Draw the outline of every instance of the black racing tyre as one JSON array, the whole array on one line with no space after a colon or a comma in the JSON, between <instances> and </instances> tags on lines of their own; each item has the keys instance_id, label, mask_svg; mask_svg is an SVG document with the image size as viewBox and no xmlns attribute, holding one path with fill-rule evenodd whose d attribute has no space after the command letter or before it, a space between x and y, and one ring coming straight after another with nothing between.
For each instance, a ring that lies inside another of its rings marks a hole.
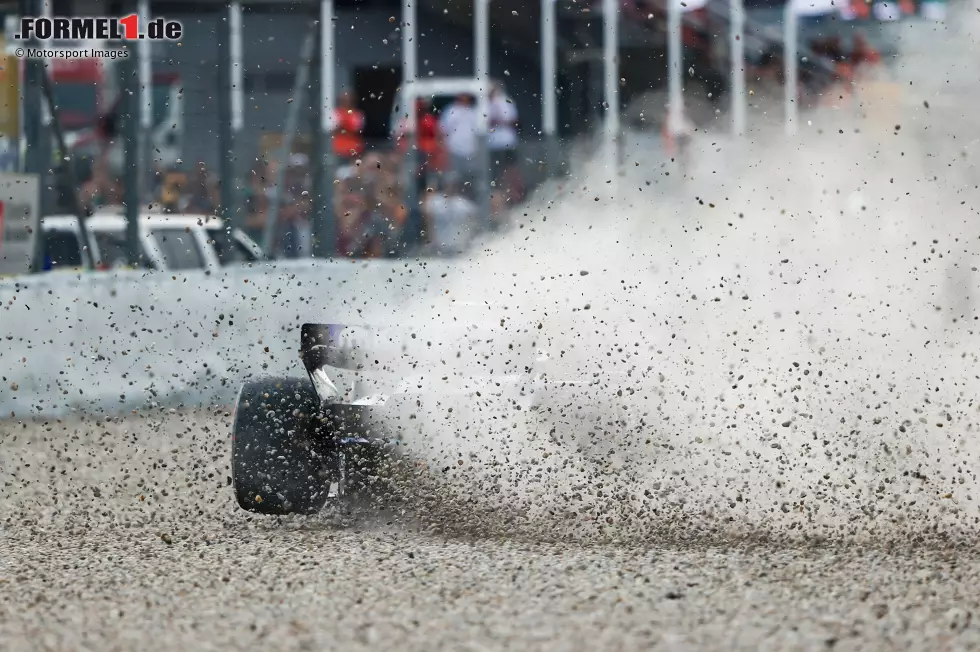
<instances>
[{"instance_id":1,"label":"black racing tyre","mask_svg":"<svg viewBox=\"0 0 980 652\"><path fill-rule=\"evenodd\" d=\"M309 378L279 378L271 377L245 382L239 394L234 417L232 437L232 482L238 505L247 511L272 515L317 513L327 501L330 485L330 441L319 431L319 400Z\"/></svg>"}]
</instances>

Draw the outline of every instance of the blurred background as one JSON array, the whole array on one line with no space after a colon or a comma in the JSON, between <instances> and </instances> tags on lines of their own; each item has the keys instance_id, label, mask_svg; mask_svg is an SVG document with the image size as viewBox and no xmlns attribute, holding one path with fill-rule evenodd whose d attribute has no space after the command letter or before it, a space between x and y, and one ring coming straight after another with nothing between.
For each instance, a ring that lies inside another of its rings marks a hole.
<instances>
[{"instance_id":1,"label":"blurred background","mask_svg":"<svg viewBox=\"0 0 980 652\"><path fill-rule=\"evenodd\" d=\"M329 143L318 141L318 54L307 49L319 34L320 2L258 0L240 4L240 42L233 42L229 3L208 0L138 3L95 0L25 0L0 3L7 24L0 113L0 163L4 172L40 174L40 213L45 217L43 262L34 269L191 266L205 265L212 244L223 262L316 256L361 258L460 254L475 231L508 227L507 215L548 178L565 176L581 152L570 145L591 142L606 114L602 1L556 0L555 121L552 148L543 130L541 4L527 0L494 0L490 5L488 130L475 117L474 98L452 93L424 97L416 106L416 137L407 137L406 109L398 104L403 81L401 0L334 0L334 107L323 107L329 118ZM814 0L800 4L795 98L801 111L827 104L865 111L887 111L902 92L889 63L910 23L940 23L947 13L946 0L846 1ZM18 15L125 15L142 9L152 16L182 21L184 29L180 42L152 42L140 57L56 59L42 63L50 81L56 116L45 108L37 70L12 54ZM623 130L651 133L650 144L672 157L677 134L666 128L668 72L667 6L663 0L618 0L618 96L614 102ZM684 112L692 130L730 130L731 69L730 3L726 0L681 2ZM785 90L784 4L776 0L744 0L744 52L750 126L783 119L778 107ZM474 76L474 6L472 0L417 0L418 79ZM168 241L152 215L214 217L234 230L233 243ZM126 231L138 202L151 241L134 254L136 228ZM149 80L145 111L131 100L138 72ZM855 97L857 82L874 86L879 105ZM17 270L8 244L0 274ZM482 177L478 148L489 148L489 168ZM75 216L109 216L82 229ZM145 153L127 158L127 148L139 139ZM231 90L239 82L242 106L236 107ZM99 230L102 246L81 233Z\"/></svg>"}]
</instances>

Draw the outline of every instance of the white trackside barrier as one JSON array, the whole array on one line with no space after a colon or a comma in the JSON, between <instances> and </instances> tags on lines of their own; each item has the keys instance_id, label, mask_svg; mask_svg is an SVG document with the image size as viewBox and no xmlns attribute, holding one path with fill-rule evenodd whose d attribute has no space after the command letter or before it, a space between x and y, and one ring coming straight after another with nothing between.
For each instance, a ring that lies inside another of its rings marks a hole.
<instances>
[{"instance_id":1,"label":"white trackside barrier","mask_svg":"<svg viewBox=\"0 0 980 652\"><path fill-rule=\"evenodd\" d=\"M33 415L56 416L76 412L116 412L152 405L160 406L230 404L241 381L253 374L304 373L298 359L300 327L303 322L367 323L368 315L397 326L400 305L423 288L438 282L450 267L437 262L393 261L310 261L280 262L211 272L196 271L178 274L124 271L103 273L49 274L0 279L0 419Z\"/></svg>"}]
</instances>

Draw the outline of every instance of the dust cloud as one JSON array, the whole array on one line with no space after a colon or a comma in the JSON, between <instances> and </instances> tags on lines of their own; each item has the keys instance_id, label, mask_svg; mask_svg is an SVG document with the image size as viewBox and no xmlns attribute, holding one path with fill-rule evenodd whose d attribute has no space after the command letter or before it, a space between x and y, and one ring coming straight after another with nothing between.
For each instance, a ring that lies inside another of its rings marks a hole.
<instances>
[{"instance_id":1,"label":"dust cloud","mask_svg":"<svg viewBox=\"0 0 980 652\"><path fill-rule=\"evenodd\" d=\"M423 483L413 485L430 521L444 527L573 539L649 540L673 536L753 536L835 540L917 540L975 532L978 526L980 427L977 290L980 235L975 107L980 94L976 69L968 65L980 35L977 8L902 38L906 55L888 65L901 98L886 119L858 108L829 108L802 114L799 136L788 141L778 123L757 128L751 142L738 144L718 129L701 135L687 176L655 152L632 154L617 181L594 163L546 189L516 215L512 230L482 245L417 304L415 315L425 339L402 358L405 374L425 369L431 379L463 388L474 375L494 380L465 397L412 397L389 417L387 426L404 434L406 451ZM528 370L538 379L524 386L508 385L506 375ZM871 107L874 88L856 100Z\"/></svg>"}]
</instances>

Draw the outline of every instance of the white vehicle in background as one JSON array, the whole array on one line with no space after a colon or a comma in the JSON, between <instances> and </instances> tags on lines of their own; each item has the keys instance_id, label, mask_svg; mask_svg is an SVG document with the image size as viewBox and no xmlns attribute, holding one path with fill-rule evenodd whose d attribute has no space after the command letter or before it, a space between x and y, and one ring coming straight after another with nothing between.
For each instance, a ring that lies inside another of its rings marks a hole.
<instances>
[{"instance_id":1,"label":"white vehicle in background","mask_svg":"<svg viewBox=\"0 0 980 652\"><path fill-rule=\"evenodd\" d=\"M232 229L230 233L221 233L224 227L220 218L204 215L143 214L140 219L139 232L141 267L161 271L176 271L200 269L216 269L230 265L257 262L265 259L260 247L239 229ZM86 218L87 235L83 237L78 219L74 216L51 216L42 219L42 226L45 236L45 270L85 269L90 259L98 270L130 267L126 244L126 217L121 211L115 212L110 209Z\"/></svg>"},{"instance_id":2,"label":"white vehicle in background","mask_svg":"<svg viewBox=\"0 0 980 652\"><path fill-rule=\"evenodd\" d=\"M55 216L41 219L42 230L44 237L42 252L44 260L42 268L45 272L83 271L92 267L92 250L88 238L84 237L76 217L62 216Z\"/></svg>"}]
</instances>

